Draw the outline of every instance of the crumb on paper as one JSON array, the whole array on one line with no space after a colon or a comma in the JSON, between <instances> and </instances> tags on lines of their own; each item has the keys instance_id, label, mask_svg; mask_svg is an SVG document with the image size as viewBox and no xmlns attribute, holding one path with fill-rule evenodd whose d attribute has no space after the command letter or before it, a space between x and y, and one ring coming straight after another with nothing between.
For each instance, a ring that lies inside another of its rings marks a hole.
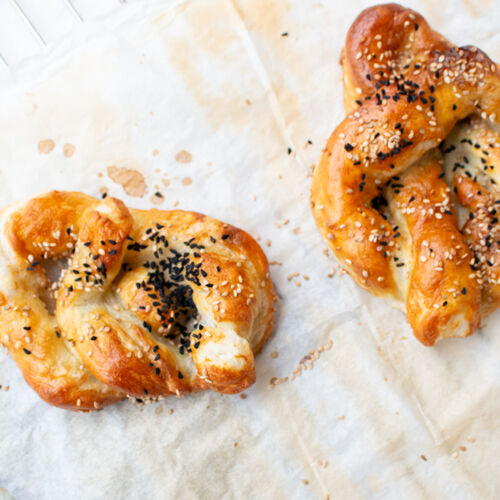
<instances>
[{"instance_id":1,"label":"crumb on paper","mask_svg":"<svg viewBox=\"0 0 500 500\"><path fill-rule=\"evenodd\" d=\"M179 205L179 201L177 200L176 199L173 203L173 206L176 207Z\"/></svg>"},{"instance_id":2,"label":"crumb on paper","mask_svg":"<svg viewBox=\"0 0 500 500\"><path fill-rule=\"evenodd\" d=\"M70 143L65 143L63 146L63 153L66 158L71 158L74 154L76 150L76 146Z\"/></svg>"},{"instance_id":3,"label":"crumb on paper","mask_svg":"<svg viewBox=\"0 0 500 500\"><path fill-rule=\"evenodd\" d=\"M274 389L275 386L279 385L288 381L288 377L279 378L277 377L272 377L269 382L268 389L270 390Z\"/></svg>"},{"instance_id":4,"label":"crumb on paper","mask_svg":"<svg viewBox=\"0 0 500 500\"><path fill-rule=\"evenodd\" d=\"M274 359L278 358L279 354L279 352L277 351L272 351L270 355L271 358Z\"/></svg>"},{"instance_id":5,"label":"crumb on paper","mask_svg":"<svg viewBox=\"0 0 500 500\"><path fill-rule=\"evenodd\" d=\"M181 182L184 186L188 186L192 184L193 182L192 178L190 177L184 177Z\"/></svg>"},{"instance_id":6,"label":"crumb on paper","mask_svg":"<svg viewBox=\"0 0 500 500\"><path fill-rule=\"evenodd\" d=\"M3 391L7 392L8 390L9 392L10 386L8 385L4 385L6 386L1 386Z\"/></svg>"},{"instance_id":7,"label":"crumb on paper","mask_svg":"<svg viewBox=\"0 0 500 500\"><path fill-rule=\"evenodd\" d=\"M293 234L296 235L298 235L299 234L301 230L300 227L295 227L293 230Z\"/></svg>"},{"instance_id":8,"label":"crumb on paper","mask_svg":"<svg viewBox=\"0 0 500 500\"><path fill-rule=\"evenodd\" d=\"M107 169L107 173L111 180L116 183L121 185L125 192L127 194L133 197L143 197L146 191L146 185L144 175L136 170L126 168L122 168L114 166L109 166Z\"/></svg>"},{"instance_id":9,"label":"crumb on paper","mask_svg":"<svg viewBox=\"0 0 500 500\"><path fill-rule=\"evenodd\" d=\"M168 414L171 415L175 412L174 411L173 409L169 409Z\"/></svg>"},{"instance_id":10,"label":"crumb on paper","mask_svg":"<svg viewBox=\"0 0 500 500\"><path fill-rule=\"evenodd\" d=\"M245 103L249 106L252 104L250 100L249 99L245 99Z\"/></svg>"},{"instance_id":11,"label":"crumb on paper","mask_svg":"<svg viewBox=\"0 0 500 500\"><path fill-rule=\"evenodd\" d=\"M426 456L422 454L421 456L420 454L420 458L424 461L428 461L427 460Z\"/></svg>"},{"instance_id":12,"label":"crumb on paper","mask_svg":"<svg viewBox=\"0 0 500 500\"><path fill-rule=\"evenodd\" d=\"M238 446L238 442L234 442L234 447L237 447Z\"/></svg>"},{"instance_id":13,"label":"crumb on paper","mask_svg":"<svg viewBox=\"0 0 500 500\"><path fill-rule=\"evenodd\" d=\"M157 204L158 205L163 203L164 201L164 195L160 192L158 191L151 195L150 200L153 204Z\"/></svg>"},{"instance_id":14,"label":"crumb on paper","mask_svg":"<svg viewBox=\"0 0 500 500\"><path fill-rule=\"evenodd\" d=\"M106 198L108 195L108 188L104 187L101 187L99 190L100 193L102 198Z\"/></svg>"},{"instance_id":15,"label":"crumb on paper","mask_svg":"<svg viewBox=\"0 0 500 500\"><path fill-rule=\"evenodd\" d=\"M163 413L163 406L159 405L158 404L154 411L155 415L159 416L160 415Z\"/></svg>"},{"instance_id":16,"label":"crumb on paper","mask_svg":"<svg viewBox=\"0 0 500 500\"><path fill-rule=\"evenodd\" d=\"M40 154L49 154L55 147L55 142L51 139L43 139L45 140L40 140L38 144L38 149Z\"/></svg>"},{"instance_id":17,"label":"crumb on paper","mask_svg":"<svg viewBox=\"0 0 500 500\"><path fill-rule=\"evenodd\" d=\"M301 481L304 485L308 485L309 483L310 482L306 479L301 479Z\"/></svg>"},{"instance_id":18,"label":"crumb on paper","mask_svg":"<svg viewBox=\"0 0 500 500\"><path fill-rule=\"evenodd\" d=\"M157 149L153 149L152 154L154 156L158 156L160 153L161 152Z\"/></svg>"},{"instance_id":19,"label":"crumb on paper","mask_svg":"<svg viewBox=\"0 0 500 500\"><path fill-rule=\"evenodd\" d=\"M187 164L192 162L192 155L187 151L183 150L180 150L175 156L175 160L179 163Z\"/></svg>"},{"instance_id":20,"label":"crumb on paper","mask_svg":"<svg viewBox=\"0 0 500 500\"><path fill-rule=\"evenodd\" d=\"M241 400L242 398L242 400L247 398L247 395L243 393L239 396Z\"/></svg>"},{"instance_id":21,"label":"crumb on paper","mask_svg":"<svg viewBox=\"0 0 500 500\"><path fill-rule=\"evenodd\" d=\"M162 182L165 187L168 187L170 184L170 180L166 178L162 179Z\"/></svg>"},{"instance_id":22,"label":"crumb on paper","mask_svg":"<svg viewBox=\"0 0 500 500\"><path fill-rule=\"evenodd\" d=\"M313 368L314 364L320 357L323 352L331 349L333 345L333 341L330 339L327 343L321 346L317 349L310 350L309 353L304 356L303 357L295 368L290 378L292 380L301 375L304 370L310 370Z\"/></svg>"},{"instance_id":23,"label":"crumb on paper","mask_svg":"<svg viewBox=\"0 0 500 500\"><path fill-rule=\"evenodd\" d=\"M340 416L336 419L340 421L345 420L345 416L343 415Z\"/></svg>"},{"instance_id":24,"label":"crumb on paper","mask_svg":"<svg viewBox=\"0 0 500 500\"><path fill-rule=\"evenodd\" d=\"M266 242L266 246L269 247L270 247L272 243L271 240L267 239Z\"/></svg>"}]
</instances>

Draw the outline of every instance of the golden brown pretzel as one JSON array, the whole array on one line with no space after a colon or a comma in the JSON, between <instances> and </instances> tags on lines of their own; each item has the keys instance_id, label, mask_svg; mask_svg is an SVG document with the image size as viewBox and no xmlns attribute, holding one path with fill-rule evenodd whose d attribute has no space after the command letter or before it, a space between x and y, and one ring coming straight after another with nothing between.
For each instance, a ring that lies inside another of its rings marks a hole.
<instances>
[{"instance_id":1,"label":"golden brown pretzel","mask_svg":"<svg viewBox=\"0 0 500 500\"><path fill-rule=\"evenodd\" d=\"M29 385L47 402L67 409L92 410L111 404L127 396L144 399L183 394L204 389L227 393L241 392L255 381L254 354L259 351L271 333L274 295L266 258L256 241L242 230L194 212L127 209L121 201L110 197L100 201L80 193L55 191L7 207L0 214L0 341L9 351ZM59 281L51 284L43 263L61 259L68 261ZM48 286L56 299L54 315L49 310Z\"/></svg>"},{"instance_id":2,"label":"golden brown pretzel","mask_svg":"<svg viewBox=\"0 0 500 500\"><path fill-rule=\"evenodd\" d=\"M459 229L453 202L441 168L442 158L438 151L431 151L443 141L459 121L470 115L479 115L483 121L498 122L500 105L500 74L497 66L475 47L458 48L432 30L419 14L394 3L368 8L360 14L349 30L343 55L345 107L348 115L332 134L314 173L311 194L312 209L318 227L333 251L355 280L373 293L406 305L409 321L417 338L426 345L432 345L440 337L469 335L479 327L481 309L481 284L469 267L473 256Z\"/></svg>"}]
</instances>

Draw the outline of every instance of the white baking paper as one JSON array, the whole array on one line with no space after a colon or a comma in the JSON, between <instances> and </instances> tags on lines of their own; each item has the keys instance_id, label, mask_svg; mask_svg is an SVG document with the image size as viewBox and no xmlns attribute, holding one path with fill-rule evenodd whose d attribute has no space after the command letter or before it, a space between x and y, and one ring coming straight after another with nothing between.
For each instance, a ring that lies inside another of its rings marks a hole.
<instances>
[{"instance_id":1,"label":"white baking paper","mask_svg":"<svg viewBox=\"0 0 500 500\"><path fill-rule=\"evenodd\" d=\"M84 415L49 407L25 383L12 359L0 352L0 495L14 499L447 499L499 498L500 315L495 313L473 338L444 341L433 348L425 348L415 340L402 314L355 286L349 276L332 273L333 257L327 256L309 210L310 173L332 128L343 118L341 68L337 63L348 26L368 2L359 0L209 0L134 2L111 15L85 24L44 56L4 72L0 78L0 204L56 188L79 190L98 197L105 190L131 206L194 209L241 227L259 239L272 263L272 276L279 298L275 332L257 360L257 383L241 398L208 392L138 408L126 401L103 411ZM500 3L489 0L407 2L429 19L432 26L459 45L475 44L500 61ZM312 356L313 368L290 378L299 363L310 368L312 360L302 359L321 346L333 344L330 350ZM122 186L126 174L133 181Z\"/></svg>"}]
</instances>

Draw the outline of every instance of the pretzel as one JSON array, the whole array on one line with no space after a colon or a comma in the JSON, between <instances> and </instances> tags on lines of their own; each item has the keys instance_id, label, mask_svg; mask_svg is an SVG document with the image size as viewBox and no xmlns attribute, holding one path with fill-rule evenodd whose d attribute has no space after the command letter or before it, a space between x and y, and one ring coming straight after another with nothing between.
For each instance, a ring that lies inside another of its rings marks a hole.
<instances>
[{"instance_id":1,"label":"pretzel","mask_svg":"<svg viewBox=\"0 0 500 500\"><path fill-rule=\"evenodd\" d=\"M476 47L456 47L430 28L422 16L395 3L368 8L359 15L349 30L341 61L344 72L344 98L347 115L330 137L314 172L311 193L311 206L317 226L338 259L358 284L378 296L387 298L397 307L406 308L407 317L417 339L426 345L433 345L439 338L470 335L480 326L481 315L492 309L491 288L479 275L473 264L478 257L477 247L458 225L456 208L463 200L451 191L443 170L443 156L438 147L455 126L462 127L461 121L472 115L491 130L498 126L500 103L500 75L498 67ZM496 189L489 185L491 196L495 198Z\"/></svg>"},{"instance_id":2,"label":"pretzel","mask_svg":"<svg viewBox=\"0 0 500 500\"><path fill-rule=\"evenodd\" d=\"M142 401L207 389L230 394L242 391L255 382L254 357L271 333L274 294L266 257L255 240L242 230L195 212L128 209L119 199L107 198L101 201L77 192L54 191L7 207L0 214L0 340L17 364L28 384L48 403L71 410L92 410L101 408L129 396ZM51 281L54 261L65 265L58 281Z\"/></svg>"}]
</instances>

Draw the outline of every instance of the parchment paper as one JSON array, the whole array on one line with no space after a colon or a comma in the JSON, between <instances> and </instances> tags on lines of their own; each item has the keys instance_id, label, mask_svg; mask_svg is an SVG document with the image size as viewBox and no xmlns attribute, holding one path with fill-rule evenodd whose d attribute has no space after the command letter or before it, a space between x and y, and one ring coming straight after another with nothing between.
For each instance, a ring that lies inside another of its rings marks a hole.
<instances>
[{"instance_id":1,"label":"parchment paper","mask_svg":"<svg viewBox=\"0 0 500 500\"><path fill-rule=\"evenodd\" d=\"M0 204L51 189L76 189L98 197L104 190L133 206L197 210L244 228L259 237L272 265L272 277L280 297L275 332L257 361L258 382L241 397L204 393L138 408L125 401L99 413L76 414L45 405L24 382L16 366L5 353L0 353L0 495L17 499L499 498L500 315L486 319L485 327L470 339L449 340L425 349L413 337L403 315L356 287L350 278L337 272L333 277L334 258L324 255L325 246L316 229L308 206L311 169L332 129L343 118L340 54L347 28L368 1L208 0L136 2L107 17L86 24L42 58L22 64L0 82ZM475 44L500 61L500 4L492 0L406 2L427 17L431 25L459 45ZM311 367L311 360L302 358L332 340L334 346L312 357L313 368L280 384L301 363Z\"/></svg>"}]
</instances>

